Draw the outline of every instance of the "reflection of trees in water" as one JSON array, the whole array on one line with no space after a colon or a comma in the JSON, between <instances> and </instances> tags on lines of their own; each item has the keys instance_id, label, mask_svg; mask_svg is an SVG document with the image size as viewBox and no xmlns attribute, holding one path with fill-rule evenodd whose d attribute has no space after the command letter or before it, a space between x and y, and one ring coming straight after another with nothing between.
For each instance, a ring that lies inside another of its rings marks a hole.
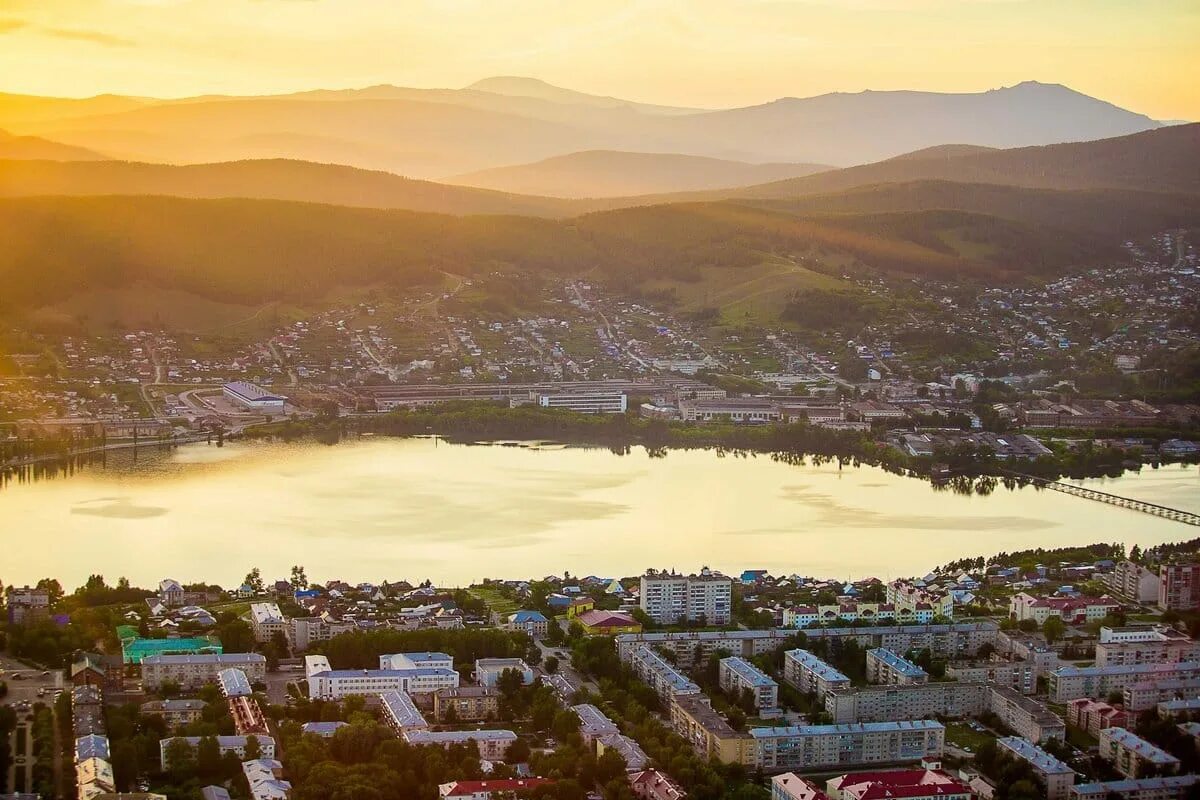
<instances>
[{"instance_id":1,"label":"reflection of trees in water","mask_svg":"<svg viewBox=\"0 0 1200 800\"><path fill-rule=\"evenodd\" d=\"M103 467L106 463L106 450L81 455L65 456L54 460L37 462L31 464L0 469L0 488L4 488L12 484L22 485L57 478L68 478L90 466L97 465Z\"/></svg>"}]
</instances>

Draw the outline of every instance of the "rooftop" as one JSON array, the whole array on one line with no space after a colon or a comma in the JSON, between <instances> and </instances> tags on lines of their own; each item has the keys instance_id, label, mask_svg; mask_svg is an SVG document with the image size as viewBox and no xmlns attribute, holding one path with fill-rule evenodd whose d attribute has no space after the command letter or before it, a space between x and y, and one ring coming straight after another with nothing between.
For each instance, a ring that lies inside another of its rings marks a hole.
<instances>
[{"instance_id":1,"label":"rooftop","mask_svg":"<svg viewBox=\"0 0 1200 800\"><path fill-rule=\"evenodd\" d=\"M849 735L867 733L888 733L908 731L935 731L944 730L944 726L940 723L930 720L911 720L913 721L881 722L802 726L788 726L753 728L748 731L750 736L757 739L769 738L832 735Z\"/></svg>"},{"instance_id":2,"label":"rooftop","mask_svg":"<svg viewBox=\"0 0 1200 800\"><path fill-rule=\"evenodd\" d=\"M866 651L870 654L894 670L908 677L915 678L927 677L927 673L920 667L886 648L877 648Z\"/></svg>"},{"instance_id":3,"label":"rooftop","mask_svg":"<svg viewBox=\"0 0 1200 800\"><path fill-rule=\"evenodd\" d=\"M801 649L787 651L786 655L796 660L823 680L828 681L850 683L850 679L834 667L809 651Z\"/></svg>"},{"instance_id":4,"label":"rooftop","mask_svg":"<svg viewBox=\"0 0 1200 800\"><path fill-rule=\"evenodd\" d=\"M1034 767L1035 771L1044 774L1074 774L1072 768L1026 739L1016 736L1009 736L998 740L998 745L1008 750Z\"/></svg>"},{"instance_id":5,"label":"rooftop","mask_svg":"<svg viewBox=\"0 0 1200 800\"><path fill-rule=\"evenodd\" d=\"M1106 737L1111 740L1134 752L1140 758L1151 763L1163 765L1171 765L1180 763L1178 759L1130 731L1117 727L1108 729L1102 732L1102 737Z\"/></svg>"},{"instance_id":6,"label":"rooftop","mask_svg":"<svg viewBox=\"0 0 1200 800\"><path fill-rule=\"evenodd\" d=\"M759 687L776 686L776 682L751 663L739 657L729 657L721 660L720 665L736 673L744 680L752 685Z\"/></svg>"}]
</instances>

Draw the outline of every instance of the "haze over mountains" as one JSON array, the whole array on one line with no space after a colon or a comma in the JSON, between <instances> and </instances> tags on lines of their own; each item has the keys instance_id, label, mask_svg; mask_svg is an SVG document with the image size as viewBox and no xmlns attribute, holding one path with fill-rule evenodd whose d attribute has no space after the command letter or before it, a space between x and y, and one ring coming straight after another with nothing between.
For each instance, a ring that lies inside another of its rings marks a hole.
<instances>
[{"instance_id":1,"label":"haze over mountains","mask_svg":"<svg viewBox=\"0 0 1200 800\"><path fill-rule=\"evenodd\" d=\"M578 93L526 79L489 79L460 90L428 90L386 86L340 91L318 91L267 97L200 97L169 101L105 96L81 100L0 95L0 127L16 134L35 135L127 160L190 163L259 158L284 158L328 162L436 179L591 150L681 154L755 163L796 163L846 166L871 162L938 145L963 144L1003 148L1107 138L1161 127L1157 121L1060 86L1033 82L979 93L886 92L838 93L803 99L785 98L757 106L709 111L652 106Z\"/></svg>"}]
</instances>

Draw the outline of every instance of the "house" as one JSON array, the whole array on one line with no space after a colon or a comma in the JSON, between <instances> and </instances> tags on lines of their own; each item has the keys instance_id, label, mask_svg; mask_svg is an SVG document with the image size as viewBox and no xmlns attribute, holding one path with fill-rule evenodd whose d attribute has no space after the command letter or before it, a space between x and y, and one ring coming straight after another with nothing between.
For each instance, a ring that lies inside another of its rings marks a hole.
<instances>
[{"instance_id":1,"label":"house","mask_svg":"<svg viewBox=\"0 0 1200 800\"><path fill-rule=\"evenodd\" d=\"M543 639L547 634L549 624L547 618L536 610L521 610L509 616L505 626L507 630L524 632L533 639Z\"/></svg>"},{"instance_id":2,"label":"house","mask_svg":"<svg viewBox=\"0 0 1200 800\"><path fill-rule=\"evenodd\" d=\"M169 608L184 605L184 590L182 585L177 580L167 578L161 581L159 586L158 597L161 603Z\"/></svg>"},{"instance_id":3,"label":"house","mask_svg":"<svg viewBox=\"0 0 1200 800\"><path fill-rule=\"evenodd\" d=\"M595 601L590 597L576 597L570 600L566 608L568 619L573 619L595 608Z\"/></svg>"},{"instance_id":4,"label":"house","mask_svg":"<svg viewBox=\"0 0 1200 800\"><path fill-rule=\"evenodd\" d=\"M616 612L597 610L593 609L584 613L576 618L587 635L596 635L601 634L610 635L630 633L639 633L643 630L641 623L628 614Z\"/></svg>"},{"instance_id":5,"label":"house","mask_svg":"<svg viewBox=\"0 0 1200 800\"><path fill-rule=\"evenodd\" d=\"M681 800L687 796L685 791L672 779L666 774L655 769L648 769L638 772L631 773L628 778L634 795L641 800Z\"/></svg>"}]
</instances>

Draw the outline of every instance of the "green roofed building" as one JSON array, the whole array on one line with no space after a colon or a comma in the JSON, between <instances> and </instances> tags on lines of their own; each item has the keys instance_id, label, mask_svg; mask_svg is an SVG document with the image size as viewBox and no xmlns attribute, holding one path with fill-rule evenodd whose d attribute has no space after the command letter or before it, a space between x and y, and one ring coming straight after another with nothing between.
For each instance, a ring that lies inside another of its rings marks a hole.
<instances>
[{"instance_id":1,"label":"green roofed building","mask_svg":"<svg viewBox=\"0 0 1200 800\"><path fill-rule=\"evenodd\" d=\"M160 655L192 655L223 654L223 647L216 640L205 637L193 637L191 638L172 638L156 639L136 638L122 641L122 656L125 664L140 664L145 657Z\"/></svg>"}]
</instances>

